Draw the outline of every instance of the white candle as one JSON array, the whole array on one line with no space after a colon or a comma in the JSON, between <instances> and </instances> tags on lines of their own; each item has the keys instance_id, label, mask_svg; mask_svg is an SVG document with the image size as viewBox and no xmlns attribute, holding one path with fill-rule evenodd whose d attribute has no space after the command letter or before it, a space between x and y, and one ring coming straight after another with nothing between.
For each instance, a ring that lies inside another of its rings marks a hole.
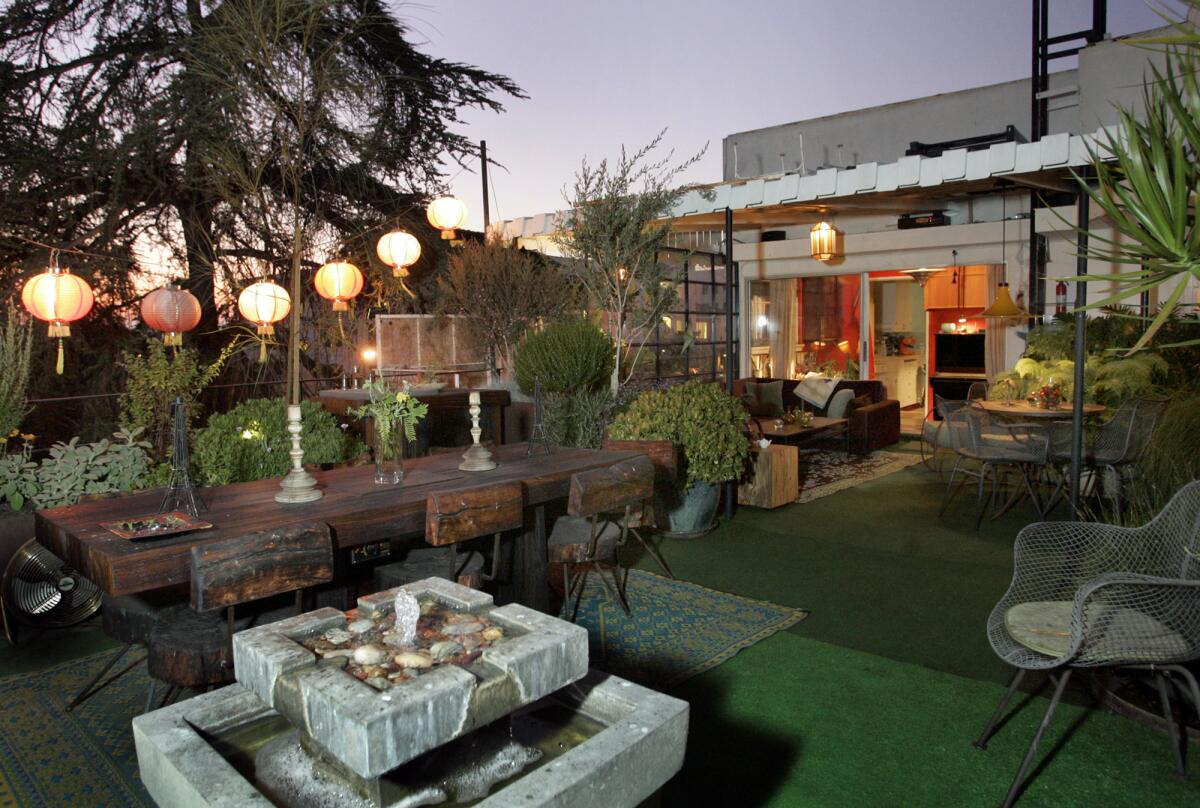
<instances>
[{"instance_id":1,"label":"white candle","mask_svg":"<svg viewBox=\"0 0 1200 808\"><path fill-rule=\"evenodd\" d=\"M478 406L480 403L480 396L478 392L471 392L469 395L469 404L473 406Z\"/></svg>"}]
</instances>

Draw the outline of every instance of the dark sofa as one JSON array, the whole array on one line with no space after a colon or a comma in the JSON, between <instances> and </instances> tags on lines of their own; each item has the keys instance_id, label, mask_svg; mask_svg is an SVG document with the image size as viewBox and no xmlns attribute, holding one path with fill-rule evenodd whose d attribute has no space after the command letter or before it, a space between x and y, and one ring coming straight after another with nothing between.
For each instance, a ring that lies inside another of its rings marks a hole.
<instances>
[{"instance_id":1,"label":"dark sofa","mask_svg":"<svg viewBox=\"0 0 1200 808\"><path fill-rule=\"evenodd\" d=\"M900 406L897 400L887 398L887 392L883 382L876 380L859 380L841 379L834 391L846 388L853 390L856 397L868 395L872 403L855 409L848 418L848 445L851 453L864 454L897 443L900 437ZM821 416L825 415L824 411L805 402L795 395L794 388L798 380L784 380L782 394L784 409L803 408ZM740 397L746 391L745 382L770 382L779 380L772 378L746 378L733 381L733 395Z\"/></svg>"}]
</instances>

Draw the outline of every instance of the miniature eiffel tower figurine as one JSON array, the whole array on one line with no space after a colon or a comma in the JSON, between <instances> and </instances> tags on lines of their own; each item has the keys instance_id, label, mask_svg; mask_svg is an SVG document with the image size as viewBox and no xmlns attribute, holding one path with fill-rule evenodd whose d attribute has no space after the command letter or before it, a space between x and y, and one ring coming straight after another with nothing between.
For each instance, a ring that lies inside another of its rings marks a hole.
<instances>
[{"instance_id":1,"label":"miniature eiffel tower figurine","mask_svg":"<svg viewBox=\"0 0 1200 808\"><path fill-rule=\"evenodd\" d=\"M481 429L479 425L479 418L481 411L479 392L470 392L469 397L469 411L472 423L470 431L474 442L463 455L463 461L458 468L465 471L487 471L495 468L497 464L491 458L491 453L480 443Z\"/></svg>"},{"instance_id":2,"label":"miniature eiffel tower figurine","mask_svg":"<svg viewBox=\"0 0 1200 808\"><path fill-rule=\"evenodd\" d=\"M547 455L551 454L551 447L545 432L543 421L543 407L540 377L535 377L534 394L534 419L528 443L526 457L532 456L535 441L539 441L544 446Z\"/></svg>"},{"instance_id":3,"label":"miniature eiffel tower figurine","mask_svg":"<svg viewBox=\"0 0 1200 808\"><path fill-rule=\"evenodd\" d=\"M182 511L194 516L198 516L198 509L194 483L191 479L189 467L190 463L188 442L186 408L180 396L176 396L173 408L173 430L172 467L169 480L159 512L163 513L177 511ZM201 499L200 506L204 507Z\"/></svg>"}]
</instances>

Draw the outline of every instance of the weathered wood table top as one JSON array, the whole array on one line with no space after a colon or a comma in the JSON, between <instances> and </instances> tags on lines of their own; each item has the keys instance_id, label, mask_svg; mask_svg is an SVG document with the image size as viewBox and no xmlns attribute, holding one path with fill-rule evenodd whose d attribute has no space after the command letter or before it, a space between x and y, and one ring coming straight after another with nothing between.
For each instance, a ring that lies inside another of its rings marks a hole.
<instances>
[{"instance_id":1,"label":"weathered wood table top","mask_svg":"<svg viewBox=\"0 0 1200 808\"><path fill-rule=\"evenodd\" d=\"M406 461L406 482L401 486L375 485L372 464L313 473L325 495L319 501L289 506L273 501L280 484L278 478L198 490L208 509L199 515L214 528L140 543L117 537L99 524L156 513L161 500L162 489L36 512L36 538L110 595L134 594L189 581L191 547L288 524L317 521L329 524L338 550L401 535L423 535L427 494L510 481L521 482L527 508L567 497L571 475L637 456L632 452L558 448L548 457L540 447L528 458L525 443L500 446L494 455L499 467L487 472L459 472L460 453L443 454Z\"/></svg>"}]
</instances>

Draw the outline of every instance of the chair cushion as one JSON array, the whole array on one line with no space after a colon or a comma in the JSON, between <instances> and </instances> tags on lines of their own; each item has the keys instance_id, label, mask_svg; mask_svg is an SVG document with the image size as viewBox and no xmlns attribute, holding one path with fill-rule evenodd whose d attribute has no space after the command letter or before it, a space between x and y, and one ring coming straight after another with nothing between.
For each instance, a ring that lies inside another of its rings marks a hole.
<instances>
[{"instance_id":1,"label":"chair cushion","mask_svg":"<svg viewBox=\"0 0 1200 808\"><path fill-rule=\"evenodd\" d=\"M826 409L826 417L833 419L839 419L848 417L847 409L854 398L854 390L843 388L834 393L830 400Z\"/></svg>"},{"instance_id":2,"label":"chair cushion","mask_svg":"<svg viewBox=\"0 0 1200 808\"><path fill-rule=\"evenodd\" d=\"M1109 642L1129 649L1129 656L1143 656L1148 660L1177 659L1189 652L1189 647L1183 637L1144 612L1121 606L1098 604L1088 609L1085 632L1091 642ZM1069 601L1036 601L1014 605L1005 613L1005 628L1015 641L1038 653L1057 658L1066 654L1070 638L1073 603Z\"/></svg>"},{"instance_id":3,"label":"chair cushion","mask_svg":"<svg viewBox=\"0 0 1200 808\"><path fill-rule=\"evenodd\" d=\"M742 401L752 416L759 417L778 417L783 414L783 380L767 382L746 382Z\"/></svg>"}]
</instances>

